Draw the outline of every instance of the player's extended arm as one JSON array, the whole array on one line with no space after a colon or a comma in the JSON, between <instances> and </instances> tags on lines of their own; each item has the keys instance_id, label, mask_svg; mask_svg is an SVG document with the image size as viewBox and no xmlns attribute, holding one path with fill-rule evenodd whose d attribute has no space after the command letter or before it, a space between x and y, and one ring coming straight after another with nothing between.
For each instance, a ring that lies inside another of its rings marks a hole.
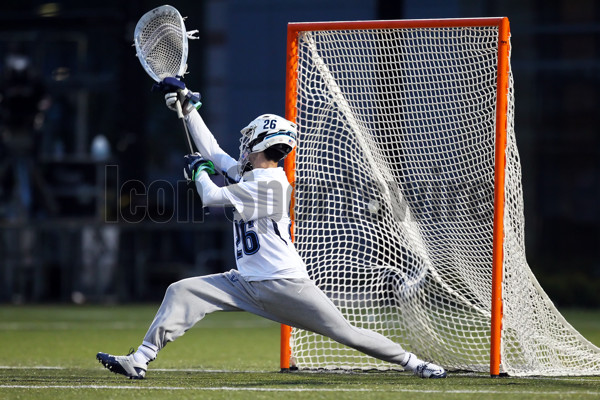
<instances>
[{"instance_id":1,"label":"player's extended arm","mask_svg":"<svg viewBox=\"0 0 600 400\"><path fill-rule=\"evenodd\" d=\"M215 185L209 177L207 173L200 173L195 180L196 188L202 200L203 206L233 206L233 204L225 194L225 188Z\"/></svg>"},{"instance_id":2,"label":"player's extended arm","mask_svg":"<svg viewBox=\"0 0 600 400\"><path fill-rule=\"evenodd\" d=\"M192 110L185 118L190 133L195 144L202 155L207 159L212 160L219 171L231 181L239 181L237 165L237 161L222 150L211 132L208 128L200 115L196 110Z\"/></svg>"},{"instance_id":3,"label":"player's extended arm","mask_svg":"<svg viewBox=\"0 0 600 400\"><path fill-rule=\"evenodd\" d=\"M250 180L222 187L217 186L208 176L216 172L212 162L204 159L199 152L184 156L184 175L188 181L194 181L197 190L202 200L204 206L233 206L245 221L268 217L277 220L282 217L288 216L291 192L291 186L286 182L282 184L275 181L269 183Z\"/></svg>"},{"instance_id":4,"label":"player's extended arm","mask_svg":"<svg viewBox=\"0 0 600 400\"><path fill-rule=\"evenodd\" d=\"M155 86L155 90L161 91L165 93L165 101L166 105L170 110L177 111L178 107L176 106L179 100L184 118L195 145L205 159L213 161L219 172L223 174L230 182L235 182L239 181L237 166L237 161L223 151L199 114L197 109L201 106L199 93L193 92L186 88L182 81L172 78L166 78Z\"/></svg>"},{"instance_id":5,"label":"player's extended arm","mask_svg":"<svg viewBox=\"0 0 600 400\"><path fill-rule=\"evenodd\" d=\"M197 190L202 200L204 206L231 206L233 205L224 192L225 189L215 185L209 177L209 174L215 174L215 167L212 161L204 159L200 153L195 153L184 156L184 177L189 181L194 181Z\"/></svg>"}]
</instances>

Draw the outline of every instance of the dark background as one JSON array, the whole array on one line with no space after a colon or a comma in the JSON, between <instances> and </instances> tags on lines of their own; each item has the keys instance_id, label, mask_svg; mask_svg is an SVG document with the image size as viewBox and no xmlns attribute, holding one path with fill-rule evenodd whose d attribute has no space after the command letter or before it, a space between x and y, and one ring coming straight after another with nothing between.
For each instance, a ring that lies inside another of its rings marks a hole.
<instances>
[{"instance_id":1,"label":"dark background","mask_svg":"<svg viewBox=\"0 0 600 400\"><path fill-rule=\"evenodd\" d=\"M0 263L1 301L16 303L50 301L100 302L160 300L167 283L185 276L221 271L232 267L230 227L218 209L205 216L195 195L180 179L182 154L188 153L180 122L164 108L162 96L149 91L153 81L142 71L132 46L134 25L143 13L163 3L155 1L3 1L0 7L0 65L2 145L0 149ZM200 30L201 40L190 42L188 86L203 93L203 116L224 149L237 158L239 129L264 112L284 114L286 23L300 21L507 16L511 22L516 105L515 125L522 164L528 262L542 286L559 306L600 307L600 133L600 4L594 0L405 0L401 1L317 0L199 0L169 2L187 16L186 27ZM27 73L17 78L11 72L11 54L28 59ZM27 94L9 102L11 88ZM102 136L109 142L110 155L103 153L101 143Z\"/></svg>"}]
</instances>

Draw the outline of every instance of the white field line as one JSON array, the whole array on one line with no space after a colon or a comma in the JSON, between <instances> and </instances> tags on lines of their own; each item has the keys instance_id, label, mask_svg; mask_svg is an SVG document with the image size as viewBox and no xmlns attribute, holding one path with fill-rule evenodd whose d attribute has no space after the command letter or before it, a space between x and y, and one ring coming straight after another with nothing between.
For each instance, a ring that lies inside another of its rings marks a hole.
<instances>
[{"instance_id":1,"label":"white field line","mask_svg":"<svg viewBox=\"0 0 600 400\"><path fill-rule=\"evenodd\" d=\"M69 322L53 321L55 322L0 322L0 331L43 331L56 330L60 331L69 330L123 330L138 329L141 327L146 327L147 323L142 322L120 321L95 321ZM231 321L225 324L208 320L209 321L202 321L195 326L194 329L236 328L266 328L277 327L278 325L272 321L257 319L248 321L244 320L236 321Z\"/></svg>"},{"instance_id":2,"label":"white field line","mask_svg":"<svg viewBox=\"0 0 600 400\"><path fill-rule=\"evenodd\" d=\"M409 393L453 394L508 394L560 396L569 395L592 395L597 396L599 392L585 391L523 391L501 390L443 390L421 389L410 389L396 388L392 389L352 388L281 388L247 387L189 387L167 386L149 386L145 387L137 386L113 385L0 385L0 389L79 389L85 389L128 390L167 391L220 391L243 392L386 392Z\"/></svg>"},{"instance_id":3,"label":"white field line","mask_svg":"<svg viewBox=\"0 0 600 400\"><path fill-rule=\"evenodd\" d=\"M188 387L166 386L149 386L145 387L139 386L109 385L13 385L0 384L0 389L81 389L134 390L167 391L185 390L247 392L373 392L424 393L440 394L444 393L451 394L510 394L558 396L565 395L592 395L597 396L599 392L581 391L519 391L495 390L442 390L420 389L407 389L399 388L378 390L380 389L340 388L286 388L222 387ZM157 368L152 371L171 372L227 373L273 373L262 371L207 370L203 369L175 369ZM57 366L34 366L30 367L20 366L0 366L0 369L25 369L48 370L63 370L68 368ZM556 381L591 381L589 379L574 377L544 377L536 379ZM529 377L527 379L535 379Z\"/></svg>"},{"instance_id":4,"label":"white field line","mask_svg":"<svg viewBox=\"0 0 600 400\"><path fill-rule=\"evenodd\" d=\"M162 372L196 372L200 373L247 374L268 374L277 373L276 371L266 370L260 371L256 370L252 371L225 369L180 368L152 368L151 371ZM514 377L505 379L516 379L557 381L566 382L595 382L600 380L600 376L587 376L583 377L573 376L542 376L538 377L529 376L520 378ZM25 366L0 365L0 370L6 369L23 370L27 369L36 370L55 370L78 369L76 368L45 365ZM301 371L299 372L292 372L292 374L343 374L354 373L346 371L329 371L325 372L319 371ZM458 372L450 374L450 378L454 377L483 376L481 375L476 375L472 372Z\"/></svg>"},{"instance_id":5,"label":"white field line","mask_svg":"<svg viewBox=\"0 0 600 400\"><path fill-rule=\"evenodd\" d=\"M0 323L0 331L48 331L81 330L87 330L91 329L98 330L122 330L139 328L142 324L129 322L104 322L96 321L74 322L65 322L55 321L53 322L6 322Z\"/></svg>"},{"instance_id":6,"label":"white field line","mask_svg":"<svg viewBox=\"0 0 600 400\"><path fill-rule=\"evenodd\" d=\"M66 369L66 368L58 366L1 366L0 364L0 369L5 369L12 370L10 369L19 370L24 370L28 369L35 370L62 370Z\"/></svg>"},{"instance_id":7,"label":"white field line","mask_svg":"<svg viewBox=\"0 0 600 400\"><path fill-rule=\"evenodd\" d=\"M203 369L187 368L183 369L173 368L152 368L151 371L164 372L186 372L209 373L274 373L274 371L255 371L233 370L221 370ZM76 368L56 366L4 366L0 365L0 370L55 370L78 369Z\"/></svg>"},{"instance_id":8,"label":"white field line","mask_svg":"<svg viewBox=\"0 0 600 400\"><path fill-rule=\"evenodd\" d=\"M277 373L277 371L271 370L222 370L212 369L190 368L151 368L150 371L163 372L186 372L209 373ZM600 376L595 376L577 377L572 377L513 377L508 379L541 380L575 382L594 382L600 380ZM77 369L77 368L57 366L6 366L0 365L0 370L56 370ZM292 372L292 374L347 374L355 372L341 371L301 371L297 372ZM479 375L469 372L459 372L457 373L451 373L450 378L454 377L466 377L470 376L477 377L481 377L484 375Z\"/></svg>"}]
</instances>

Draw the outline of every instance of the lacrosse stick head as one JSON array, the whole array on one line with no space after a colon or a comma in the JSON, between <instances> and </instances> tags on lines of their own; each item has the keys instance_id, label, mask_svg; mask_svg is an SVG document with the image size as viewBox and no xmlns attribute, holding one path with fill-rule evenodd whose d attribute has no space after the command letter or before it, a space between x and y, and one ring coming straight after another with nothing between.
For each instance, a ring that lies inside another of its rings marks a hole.
<instances>
[{"instance_id":1,"label":"lacrosse stick head","mask_svg":"<svg viewBox=\"0 0 600 400\"><path fill-rule=\"evenodd\" d=\"M165 77L181 77L185 74L188 52L188 39L183 19L177 9L169 5L164 5L151 10L142 16L136 26L134 33L134 41L136 52L141 64L150 77L160 83Z\"/></svg>"}]
</instances>

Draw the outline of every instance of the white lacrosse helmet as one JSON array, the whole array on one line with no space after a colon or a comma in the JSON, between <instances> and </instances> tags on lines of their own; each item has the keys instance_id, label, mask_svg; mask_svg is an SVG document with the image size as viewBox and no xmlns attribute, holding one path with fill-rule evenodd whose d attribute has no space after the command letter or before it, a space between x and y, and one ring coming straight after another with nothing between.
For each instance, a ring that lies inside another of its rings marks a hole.
<instances>
[{"instance_id":1,"label":"white lacrosse helmet","mask_svg":"<svg viewBox=\"0 0 600 400\"><path fill-rule=\"evenodd\" d=\"M240 139L240 157L238 161L240 175L253 168L248 159L249 154L265 151L268 153L271 159L278 158L274 161L280 161L296 147L297 125L279 116L272 114L263 114L251 122L246 127L241 130L242 136Z\"/></svg>"}]
</instances>

